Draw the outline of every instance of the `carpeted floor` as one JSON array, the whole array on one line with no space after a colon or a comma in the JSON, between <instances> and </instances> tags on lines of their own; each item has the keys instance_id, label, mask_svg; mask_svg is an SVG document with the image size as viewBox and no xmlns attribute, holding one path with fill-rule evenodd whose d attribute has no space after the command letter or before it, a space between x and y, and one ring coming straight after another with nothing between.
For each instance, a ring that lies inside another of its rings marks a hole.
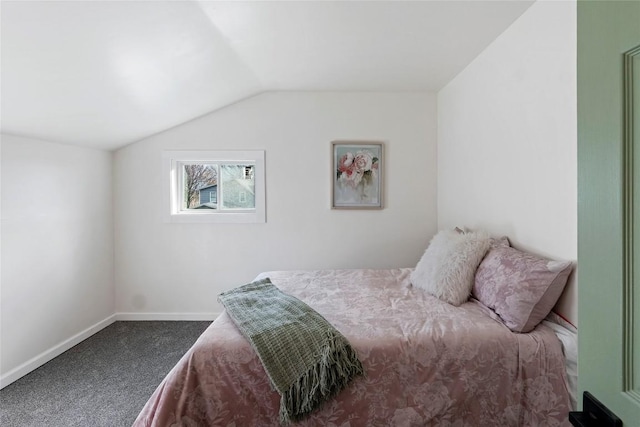
<instances>
[{"instance_id":1,"label":"carpeted floor","mask_svg":"<svg viewBox=\"0 0 640 427\"><path fill-rule=\"evenodd\" d=\"M4 427L99 427L130 427L147 400L164 377L211 322L190 322L149 321L145 322L116 322L34 371L0 391L0 425Z\"/></svg>"}]
</instances>

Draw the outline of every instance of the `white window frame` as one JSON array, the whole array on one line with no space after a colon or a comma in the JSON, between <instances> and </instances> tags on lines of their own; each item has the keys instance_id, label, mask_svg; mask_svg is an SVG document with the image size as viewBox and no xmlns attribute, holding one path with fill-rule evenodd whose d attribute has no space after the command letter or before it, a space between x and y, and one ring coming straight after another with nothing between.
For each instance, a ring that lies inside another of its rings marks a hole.
<instances>
[{"instance_id":1,"label":"white window frame","mask_svg":"<svg viewBox=\"0 0 640 427\"><path fill-rule=\"evenodd\" d=\"M164 222L179 223L266 223L265 182L265 150L221 151L217 150L191 151L165 150L162 154L162 170L165 187L163 191L163 209L166 213ZM185 164L210 163L226 164L255 164L254 175L255 209L231 210L192 209L186 210L181 208L182 175L181 167Z\"/></svg>"}]
</instances>

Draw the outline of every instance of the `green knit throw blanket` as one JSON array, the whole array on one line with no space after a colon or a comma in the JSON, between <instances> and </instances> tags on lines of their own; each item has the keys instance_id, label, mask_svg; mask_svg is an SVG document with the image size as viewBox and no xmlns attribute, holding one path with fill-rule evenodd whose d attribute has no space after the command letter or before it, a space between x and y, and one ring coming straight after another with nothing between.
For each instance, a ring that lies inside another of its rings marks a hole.
<instances>
[{"instance_id":1,"label":"green knit throw blanket","mask_svg":"<svg viewBox=\"0 0 640 427\"><path fill-rule=\"evenodd\" d=\"M225 307L229 315L244 336L248 339L261 361L273 387L280 395L280 422L284 424L301 419L345 387L354 377L364 374L362 365L347 339L317 312L298 299L282 292L267 278L237 288L219 295L219 300Z\"/></svg>"}]
</instances>

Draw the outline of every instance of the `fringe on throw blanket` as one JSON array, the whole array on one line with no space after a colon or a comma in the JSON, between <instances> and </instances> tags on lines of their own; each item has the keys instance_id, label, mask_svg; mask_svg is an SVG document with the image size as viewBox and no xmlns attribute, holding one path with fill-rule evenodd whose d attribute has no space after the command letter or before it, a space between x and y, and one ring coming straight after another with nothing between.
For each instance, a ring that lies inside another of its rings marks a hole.
<instances>
[{"instance_id":1,"label":"fringe on throw blanket","mask_svg":"<svg viewBox=\"0 0 640 427\"><path fill-rule=\"evenodd\" d=\"M281 395L279 421L285 425L303 418L341 390L355 377L365 373L362 365L347 339L316 311L295 297L283 293L266 278L220 294L219 299L242 334L248 339L262 363L274 389Z\"/></svg>"},{"instance_id":2,"label":"fringe on throw blanket","mask_svg":"<svg viewBox=\"0 0 640 427\"><path fill-rule=\"evenodd\" d=\"M286 391L281 395L280 408L280 421L283 425L287 425L292 421L299 421L319 406L342 390L355 377L364 374L364 370L356 353L345 338L328 330L326 334L326 344L322 350L321 359L305 373Z\"/></svg>"}]
</instances>

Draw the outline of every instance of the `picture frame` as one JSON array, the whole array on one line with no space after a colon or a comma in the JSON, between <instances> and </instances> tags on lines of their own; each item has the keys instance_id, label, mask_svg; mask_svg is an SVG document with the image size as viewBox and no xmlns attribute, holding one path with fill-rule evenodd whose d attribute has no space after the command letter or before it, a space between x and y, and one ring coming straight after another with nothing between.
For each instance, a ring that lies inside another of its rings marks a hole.
<instances>
[{"instance_id":1,"label":"picture frame","mask_svg":"<svg viewBox=\"0 0 640 427\"><path fill-rule=\"evenodd\" d=\"M384 153L384 143L377 141L331 141L332 165L332 196L331 209L383 209L383 194L385 158Z\"/></svg>"}]
</instances>

